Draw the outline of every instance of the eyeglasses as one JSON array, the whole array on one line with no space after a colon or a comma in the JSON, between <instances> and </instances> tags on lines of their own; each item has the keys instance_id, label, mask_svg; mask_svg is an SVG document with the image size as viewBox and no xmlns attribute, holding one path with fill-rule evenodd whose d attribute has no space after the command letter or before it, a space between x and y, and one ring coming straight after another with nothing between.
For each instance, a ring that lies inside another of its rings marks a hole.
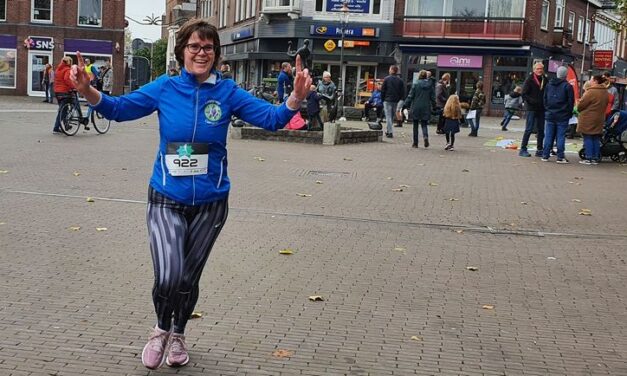
<instances>
[{"instance_id":1,"label":"eyeglasses","mask_svg":"<svg viewBox=\"0 0 627 376\"><path fill-rule=\"evenodd\" d=\"M210 44L202 46L200 44L194 43L190 43L192 44L187 44L186 47L190 53L196 54L200 52L201 48L206 54L208 54L214 51L214 45Z\"/></svg>"}]
</instances>

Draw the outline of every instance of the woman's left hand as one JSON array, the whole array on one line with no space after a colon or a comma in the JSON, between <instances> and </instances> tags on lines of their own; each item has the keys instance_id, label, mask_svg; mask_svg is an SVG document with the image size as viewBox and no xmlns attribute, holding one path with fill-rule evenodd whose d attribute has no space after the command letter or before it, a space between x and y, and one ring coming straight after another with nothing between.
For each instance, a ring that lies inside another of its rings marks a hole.
<instances>
[{"instance_id":1,"label":"woman's left hand","mask_svg":"<svg viewBox=\"0 0 627 376\"><path fill-rule=\"evenodd\" d=\"M294 88L292 93L298 100L303 101L307 96L310 90L310 87L312 83L312 79L309 74L309 69L302 69L302 64L301 60L300 55L296 55L295 65L296 71L294 82Z\"/></svg>"}]
</instances>

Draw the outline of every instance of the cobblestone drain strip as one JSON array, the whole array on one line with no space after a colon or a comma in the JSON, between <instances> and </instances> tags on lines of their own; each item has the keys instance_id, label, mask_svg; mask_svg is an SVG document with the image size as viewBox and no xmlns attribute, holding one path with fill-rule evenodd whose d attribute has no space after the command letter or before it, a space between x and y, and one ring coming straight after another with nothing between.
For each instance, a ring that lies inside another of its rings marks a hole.
<instances>
[{"instance_id":1,"label":"cobblestone drain strip","mask_svg":"<svg viewBox=\"0 0 627 376\"><path fill-rule=\"evenodd\" d=\"M580 238L611 239L627 239L627 234L580 233L548 232L526 229L516 230L498 229L488 226L475 226L463 224L451 224L427 222L415 222L373 219L354 217L337 216L311 213L297 213L279 212L256 209L244 208L235 208L231 207L229 210L240 212L250 212L260 214L273 215L277 215L285 217L305 217L337 221L401 225L415 227L434 228L444 230L462 230L466 232L472 232L499 235L510 235L540 237L557 237ZM87 196L70 195L62 194L16 190L1 188L0 190L8 193L66 198L72 198L87 199ZM103 201L138 204L148 204L143 200L134 200L113 198L97 197L90 197L98 201Z\"/></svg>"}]
</instances>

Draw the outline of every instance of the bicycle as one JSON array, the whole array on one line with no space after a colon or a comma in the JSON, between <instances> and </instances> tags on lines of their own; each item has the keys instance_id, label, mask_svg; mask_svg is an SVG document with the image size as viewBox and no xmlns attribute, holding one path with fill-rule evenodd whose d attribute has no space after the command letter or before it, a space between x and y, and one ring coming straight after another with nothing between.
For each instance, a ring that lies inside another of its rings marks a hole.
<instances>
[{"instance_id":1,"label":"bicycle","mask_svg":"<svg viewBox=\"0 0 627 376\"><path fill-rule=\"evenodd\" d=\"M68 136L74 136L77 132L82 124L87 131L90 120L95 130L100 134L106 133L110 127L110 120L106 119L102 114L89 108L86 115L84 117L77 92L73 91L71 94L72 98L61 108L62 119L60 128L63 133Z\"/></svg>"}]
</instances>

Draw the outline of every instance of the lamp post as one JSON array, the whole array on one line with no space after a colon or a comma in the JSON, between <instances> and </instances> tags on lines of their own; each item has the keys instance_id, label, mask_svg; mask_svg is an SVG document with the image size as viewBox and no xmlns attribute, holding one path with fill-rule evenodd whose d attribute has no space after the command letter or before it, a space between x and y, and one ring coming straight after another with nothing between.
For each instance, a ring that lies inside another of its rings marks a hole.
<instances>
[{"instance_id":1,"label":"lamp post","mask_svg":"<svg viewBox=\"0 0 627 376\"><path fill-rule=\"evenodd\" d=\"M342 7L340 10L341 39L340 58L340 69L341 83L340 87L341 93L341 102L339 103L341 110L341 114L340 121L347 121L344 115L345 85L345 73L343 57L344 43L345 30L348 24L349 18L349 9L346 2L344 2Z\"/></svg>"},{"instance_id":2,"label":"lamp post","mask_svg":"<svg viewBox=\"0 0 627 376\"><path fill-rule=\"evenodd\" d=\"M153 79L153 65L154 67L153 58L153 51L154 41L153 39L144 37L144 38L141 39L147 39L150 43L150 81L154 80Z\"/></svg>"}]
</instances>

